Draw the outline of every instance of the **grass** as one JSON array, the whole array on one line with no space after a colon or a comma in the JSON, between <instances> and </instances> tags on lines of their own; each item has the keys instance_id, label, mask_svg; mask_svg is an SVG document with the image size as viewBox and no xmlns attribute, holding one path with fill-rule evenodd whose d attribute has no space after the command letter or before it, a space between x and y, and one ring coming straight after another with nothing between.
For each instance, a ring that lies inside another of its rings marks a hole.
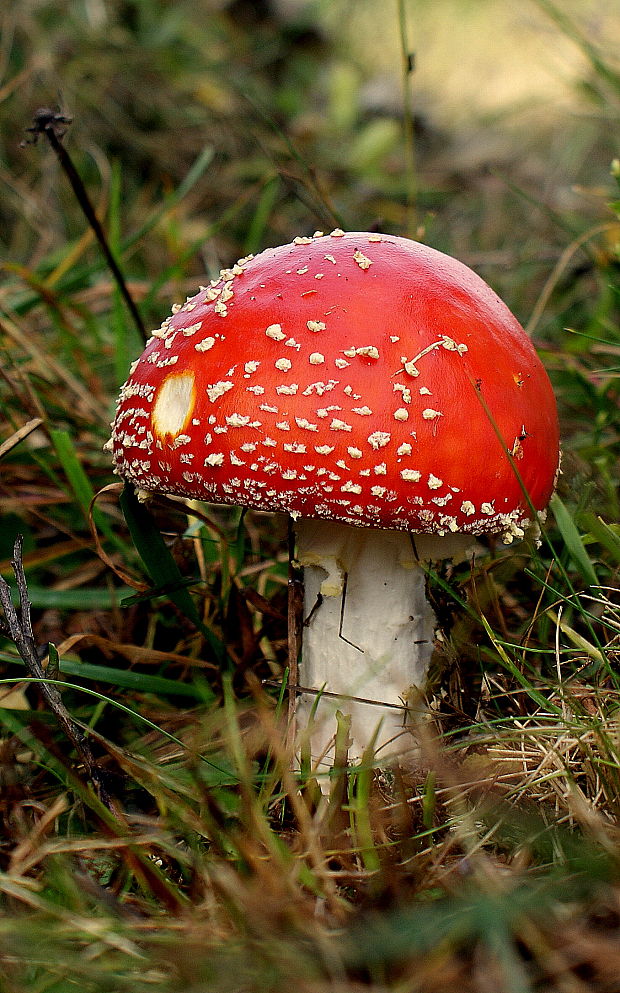
<instances>
[{"instance_id":1,"label":"grass","mask_svg":"<svg viewBox=\"0 0 620 993\"><path fill-rule=\"evenodd\" d=\"M403 153L398 116L363 117L339 41L308 23L284 24L252 5L218 6L196 27L187 4L76 5L29 4L4 14L0 108L3 117L0 291L0 572L17 593L11 561L15 536L22 535L36 646L75 730L86 735L100 778L89 780L81 756L8 638L0 642L0 990L5 991L278 991L294 985L303 993L374 991L612 991L618 988L620 897L618 835L620 784L618 397L620 225L613 130L620 110L620 74L610 55L593 45L576 22L546 0L537 6L589 57L579 97L542 189L517 163L511 173L471 171L428 143L416 119L416 209L430 243L459 254L494 284L531 330L552 378L562 417L565 467L540 547L489 548L473 565L428 577L442 632L432 685L415 729L420 750L416 769L388 771L346 764L346 724L340 723L338 760L321 793L307 763L294 775L286 730L287 604L287 522L269 515L160 499L147 516L112 476L104 445L118 387L141 338L79 205L45 142L18 147L35 108L49 101L50 82L62 74L74 121L63 140L84 182L134 300L149 327L222 263L328 223L406 231L411 212L411 157ZM553 178L570 170L577 190L564 199ZM324 119L312 114L329 78L331 87Z\"/></svg>"}]
</instances>

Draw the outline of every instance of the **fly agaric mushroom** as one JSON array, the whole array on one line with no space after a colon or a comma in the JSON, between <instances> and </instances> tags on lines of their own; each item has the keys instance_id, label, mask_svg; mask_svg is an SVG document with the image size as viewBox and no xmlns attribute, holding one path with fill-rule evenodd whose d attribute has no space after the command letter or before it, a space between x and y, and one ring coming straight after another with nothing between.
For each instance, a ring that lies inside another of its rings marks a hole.
<instances>
[{"instance_id":1,"label":"fly agaric mushroom","mask_svg":"<svg viewBox=\"0 0 620 993\"><path fill-rule=\"evenodd\" d=\"M338 231L317 234L239 261L175 310L154 333L122 389L109 444L117 472L141 489L290 514L297 522L298 558L304 567L306 615L302 651L300 716L307 718L320 694L312 738L315 755L328 746L337 708L352 714L353 753L358 757L371 741L389 755L406 722L410 688L423 685L432 650L435 618L425 594L425 574L418 560L447 558L463 552L480 534L496 534L508 543L536 524L553 491L560 456L556 405L547 375L522 327L495 293L465 265L424 245L400 237Z\"/></svg>"}]
</instances>

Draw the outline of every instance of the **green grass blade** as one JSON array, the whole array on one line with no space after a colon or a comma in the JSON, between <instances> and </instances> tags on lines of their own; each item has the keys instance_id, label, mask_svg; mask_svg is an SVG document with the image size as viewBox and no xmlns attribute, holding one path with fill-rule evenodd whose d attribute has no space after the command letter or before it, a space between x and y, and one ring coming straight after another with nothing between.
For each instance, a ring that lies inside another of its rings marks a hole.
<instances>
[{"instance_id":1,"label":"green grass blade","mask_svg":"<svg viewBox=\"0 0 620 993\"><path fill-rule=\"evenodd\" d=\"M61 429L50 429L50 437L58 458L71 489L83 513L86 523L89 518L89 508L94 492L84 469L81 464L69 432Z\"/></svg>"},{"instance_id":2,"label":"green grass blade","mask_svg":"<svg viewBox=\"0 0 620 993\"><path fill-rule=\"evenodd\" d=\"M59 658L55 646L49 645L50 664L53 668L54 674L60 672L69 676L108 684L125 689L129 689L141 693L151 693L166 697L187 697L203 703L210 703L216 697L206 682L202 680L199 686L152 674L138 671L82 662L76 659ZM0 651L0 660L13 664L19 663L19 658ZM48 669L48 675L53 675Z\"/></svg>"},{"instance_id":3,"label":"green grass blade","mask_svg":"<svg viewBox=\"0 0 620 993\"><path fill-rule=\"evenodd\" d=\"M596 587L600 585L594 566L587 552L577 528L567 509L556 493L552 498L550 504L559 530L569 553L576 567L587 584Z\"/></svg>"},{"instance_id":4,"label":"green grass blade","mask_svg":"<svg viewBox=\"0 0 620 993\"><path fill-rule=\"evenodd\" d=\"M244 254L248 255L259 251L263 243L266 228L277 199L280 188L280 177L276 176L271 178L265 183L249 226L244 245Z\"/></svg>"},{"instance_id":5,"label":"green grass blade","mask_svg":"<svg viewBox=\"0 0 620 993\"><path fill-rule=\"evenodd\" d=\"M169 597L178 609L200 630L219 663L224 659L224 650L222 644L208 628L204 625L193 600L184 583L184 579L162 536L146 506L138 500L132 487L125 485L120 498L120 504L136 548L151 580L159 590L168 590Z\"/></svg>"},{"instance_id":6,"label":"green grass blade","mask_svg":"<svg viewBox=\"0 0 620 993\"><path fill-rule=\"evenodd\" d=\"M89 520L90 506L95 494L77 453L74 443L68 431L61 429L50 429L49 434L55 451L71 490L82 512L86 524L90 527ZM93 520L97 528L109 540L124 551L124 547L117 535L113 531L106 518L97 507L93 507L92 512Z\"/></svg>"},{"instance_id":7,"label":"green grass blade","mask_svg":"<svg viewBox=\"0 0 620 993\"><path fill-rule=\"evenodd\" d=\"M611 554L616 565L620 565L620 537L614 528L608 524L600 517L590 512L588 512L580 516L581 523L588 529L589 534L583 536L583 540L584 544L588 544L592 541L596 541Z\"/></svg>"},{"instance_id":8,"label":"green grass blade","mask_svg":"<svg viewBox=\"0 0 620 993\"><path fill-rule=\"evenodd\" d=\"M8 678L4 677L0 679L0 686L7 686L25 682L35 685L45 683L65 690L69 689L94 698L101 701L125 714L134 720L179 746L185 752L188 746L178 737L132 708L96 690L58 679L34 677L28 674ZM233 784L239 781L237 775L201 754L197 756L200 761L222 775L224 779L220 785ZM5 712L0 707L0 726L4 720ZM10 711L6 712L10 715Z\"/></svg>"},{"instance_id":9,"label":"green grass blade","mask_svg":"<svg viewBox=\"0 0 620 993\"><path fill-rule=\"evenodd\" d=\"M129 670L123 670L112 667L103 666L64 659L60 661L59 667L61 672L71 676L110 684L122 688L134 690L141 693L152 693L164 697L175 696L189 697L201 702L206 702L205 697L206 684L197 687L190 683L185 683L157 675ZM215 700L215 694L211 693L211 699Z\"/></svg>"},{"instance_id":10,"label":"green grass blade","mask_svg":"<svg viewBox=\"0 0 620 993\"><path fill-rule=\"evenodd\" d=\"M561 713L560 708L553 704L534 686L530 682L515 663L510 657L496 637L490 624L482 612L479 616L482 624L494 648L505 667L512 675L522 687L529 697L540 706L544 710L550 710L557 714Z\"/></svg>"},{"instance_id":11,"label":"green grass blade","mask_svg":"<svg viewBox=\"0 0 620 993\"><path fill-rule=\"evenodd\" d=\"M121 248L124 253L143 238L173 209L183 200L210 165L215 155L215 150L213 146L207 145L202 149L183 180L172 194L167 197L162 207L153 211L141 227L123 241Z\"/></svg>"},{"instance_id":12,"label":"green grass blade","mask_svg":"<svg viewBox=\"0 0 620 993\"><path fill-rule=\"evenodd\" d=\"M29 598L33 608L65 610L111 610L122 605L125 597L132 592L129 587L117 588L89 588L77 587L73 589L56 589L29 583ZM19 596L18 591L14 589L11 594L15 603L19 603Z\"/></svg>"}]
</instances>

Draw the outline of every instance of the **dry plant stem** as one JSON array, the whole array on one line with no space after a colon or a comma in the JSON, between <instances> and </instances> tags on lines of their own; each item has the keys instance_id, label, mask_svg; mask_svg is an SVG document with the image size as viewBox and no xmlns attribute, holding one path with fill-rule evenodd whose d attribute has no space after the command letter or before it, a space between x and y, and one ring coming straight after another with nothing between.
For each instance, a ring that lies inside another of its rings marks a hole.
<instances>
[{"instance_id":1,"label":"dry plant stem","mask_svg":"<svg viewBox=\"0 0 620 993\"><path fill-rule=\"evenodd\" d=\"M19 534L14 543L14 556L11 564L15 575L19 598L19 614L12 602L10 585L0 576L0 603L3 609L5 620L2 626L2 633L12 640L30 675L37 680L44 680L38 684L43 697L55 716L61 728L75 749L100 800L110 809L111 803L103 782L103 776L96 763L86 738L63 704L60 693L56 687L44 681L46 674L37 655L31 616L31 605L24 571L22 551L23 537Z\"/></svg>"},{"instance_id":2,"label":"dry plant stem","mask_svg":"<svg viewBox=\"0 0 620 993\"><path fill-rule=\"evenodd\" d=\"M98 241L110 270L126 303L143 342L147 341L148 337L144 323L128 288L123 275L112 253L104 231L82 180L69 154L64 147L61 140L70 120L46 108L37 111L34 117L32 127L26 129L33 134L33 142L41 133L46 137L70 183L77 200L86 218Z\"/></svg>"},{"instance_id":3,"label":"dry plant stem","mask_svg":"<svg viewBox=\"0 0 620 993\"><path fill-rule=\"evenodd\" d=\"M565 248L545 283L532 312L530 319L525 327L526 332L530 335L534 333L554 291L561 277L572 258L581 247L594 237L605 232L617 229L617 221L602 223L590 228L574 240Z\"/></svg>"},{"instance_id":4,"label":"dry plant stem","mask_svg":"<svg viewBox=\"0 0 620 993\"><path fill-rule=\"evenodd\" d=\"M43 423L43 418L36 417L31 419L14 433L0 445L0 460Z\"/></svg>"},{"instance_id":5,"label":"dry plant stem","mask_svg":"<svg viewBox=\"0 0 620 993\"><path fill-rule=\"evenodd\" d=\"M417 185L415 151L414 113L411 86L411 76L415 69L415 56L410 50L409 46L407 24L407 17L404 0L397 0L399 29L401 53L404 134L406 174L407 178L407 232L410 237L415 239L417 231Z\"/></svg>"}]
</instances>

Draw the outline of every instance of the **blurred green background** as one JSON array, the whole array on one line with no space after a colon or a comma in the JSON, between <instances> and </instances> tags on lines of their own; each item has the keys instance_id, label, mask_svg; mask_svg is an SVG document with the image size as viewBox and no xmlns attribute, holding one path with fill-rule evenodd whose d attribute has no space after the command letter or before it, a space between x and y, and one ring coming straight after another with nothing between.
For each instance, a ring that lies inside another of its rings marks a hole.
<instances>
[{"instance_id":1,"label":"blurred green background","mask_svg":"<svg viewBox=\"0 0 620 993\"><path fill-rule=\"evenodd\" d=\"M620 18L615 0L528 0L518 5L498 0L404 1L406 51L415 54L415 69L408 79L415 125L415 225L403 206L413 193L404 140L403 47L398 0L201 0L194 2L87 0L47 3L42 0L18 0L3 8L0 59L0 239L5 258L32 261L85 230L50 150L19 147L35 108L57 104L74 119L65 141L95 199L105 208L115 162L122 172L123 233L137 231L154 206L177 190L202 152L210 160L180 205L131 251L130 275L153 275L172 254L186 256L178 275L197 276L248 252L339 221L348 228L382 227L396 233L422 233L431 243L476 266L526 319L568 230L580 231L586 218L600 216L611 160L617 152L618 64L611 59L620 42Z\"/></svg>"}]
</instances>

